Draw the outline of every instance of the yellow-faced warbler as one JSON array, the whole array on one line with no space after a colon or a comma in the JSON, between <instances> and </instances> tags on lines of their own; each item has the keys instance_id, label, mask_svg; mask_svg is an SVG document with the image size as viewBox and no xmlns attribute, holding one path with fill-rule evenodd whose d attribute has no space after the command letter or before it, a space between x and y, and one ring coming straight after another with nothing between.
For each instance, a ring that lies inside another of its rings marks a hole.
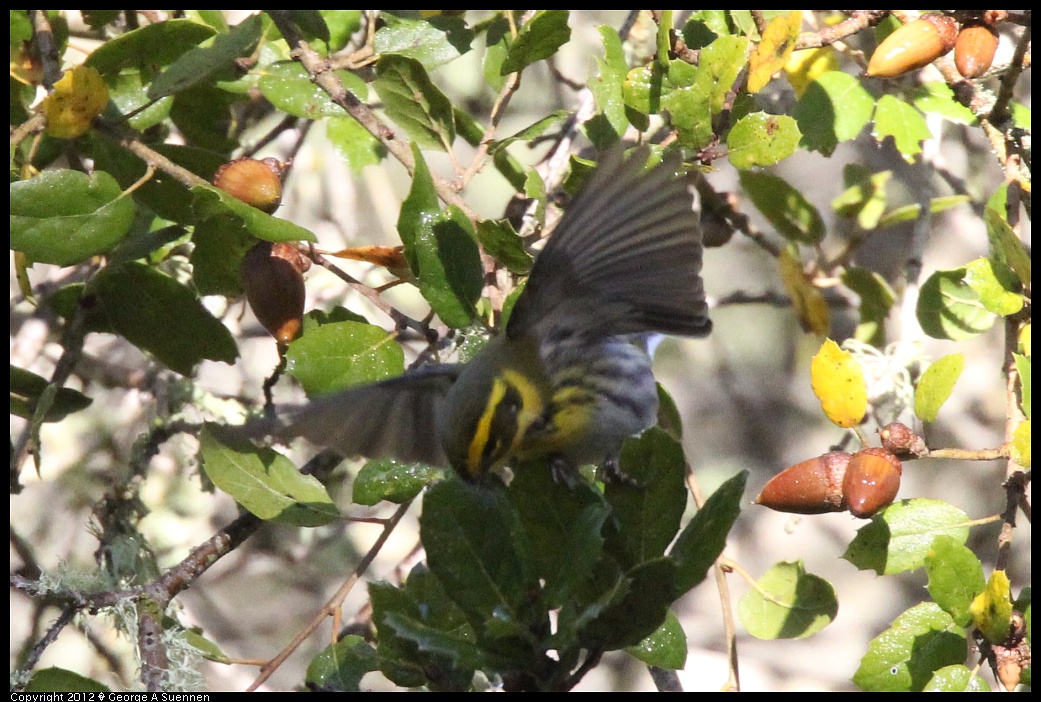
<instances>
[{"instance_id":1,"label":"yellow-faced warbler","mask_svg":"<svg viewBox=\"0 0 1041 702\"><path fill-rule=\"evenodd\" d=\"M651 332L704 337L711 328L701 277L702 242L692 200L673 160L646 171L647 151L642 149L626 160L617 149L605 158L567 209L536 261L503 331L466 364L427 364L396 378L331 394L284 412L266 431L282 439L299 436L348 456L382 457L454 467L462 477L473 481L515 460L550 458L557 481L570 482L578 465L613 462L626 438L653 426L657 419L658 397L645 340Z\"/></svg>"}]
</instances>

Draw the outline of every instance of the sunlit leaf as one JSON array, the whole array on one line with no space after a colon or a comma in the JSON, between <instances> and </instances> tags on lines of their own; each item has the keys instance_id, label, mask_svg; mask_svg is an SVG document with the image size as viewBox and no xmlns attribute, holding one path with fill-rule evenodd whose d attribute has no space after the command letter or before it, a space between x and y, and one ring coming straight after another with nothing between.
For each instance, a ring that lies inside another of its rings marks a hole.
<instances>
[{"instance_id":1,"label":"sunlit leaf","mask_svg":"<svg viewBox=\"0 0 1041 702\"><path fill-rule=\"evenodd\" d=\"M799 32L802 17L801 11L795 10L790 12L787 16L774 18L767 25L762 35L762 39L750 56L747 88L750 93L758 92L769 82L773 75L785 67L792 55Z\"/></svg>"},{"instance_id":2,"label":"sunlit leaf","mask_svg":"<svg viewBox=\"0 0 1041 702\"><path fill-rule=\"evenodd\" d=\"M857 426L867 411L867 391L863 371L858 361L849 352L842 350L832 339L827 339L811 363L811 384L814 392L818 398L827 417L838 426L846 428Z\"/></svg>"},{"instance_id":3,"label":"sunlit leaf","mask_svg":"<svg viewBox=\"0 0 1041 702\"><path fill-rule=\"evenodd\" d=\"M109 101L109 90L99 72L92 67L81 65L71 69L53 86L53 90L44 100L40 108L46 120L46 132L52 136L65 139L75 138L90 129L91 121L104 110Z\"/></svg>"},{"instance_id":4,"label":"sunlit leaf","mask_svg":"<svg viewBox=\"0 0 1041 702\"><path fill-rule=\"evenodd\" d=\"M872 640L852 680L862 691L875 692L921 691L929 682L935 671L948 665L963 664L967 653L967 644L964 631L936 603L924 602L913 607L897 617L890 628Z\"/></svg>"},{"instance_id":5,"label":"sunlit leaf","mask_svg":"<svg viewBox=\"0 0 1041 702\"><path fill-rule=\"evenodd\" d=\"M922 152L922 142L933 137L921 112L897 97L888 94L881 97L875 108L873 136L881 143L886 137L892 137L897 149L906 161L913 162L916 155Z\"/></svg>"},{"instance_id":6,"label":"sunlit leaf","mask_svg":"<svg viewBox=\"0 0 1041 702\"><path fill-rule=\"evenodd\" d=\"M1004 570L995 570L988 581L985 589L972 601L969 610L973 623L991 644L1003 644L1009 636L1009 630L1012 607L1010 585L1009 578Z\"/></svg>"},{"instance_id":7,"label":"sunlit leaf","mask_svg":"<svg viewBox=\"0 0 1041 702\"><path fill-rule=\"evenodd\" d=\"M946 402L963 370L965 361L964 355L960 353L945 356L933 363L923 374L915 389L915 415L926 423L935 421L941 406Z\"/></svg>"},{"instance_id":8,"label":"sunlit leaf","mask_svg":"<svg viewBox=\"0 0 1041 702\"><path fill-rule=\"evenodd\" d=\"M741 598L738 605L738 616L750 634L761 639L798 639L813 635L832 622L838 612L838 604L833 587L826 580L806 572L802 562L789 563L781 562L771 567L757 582L756 587L746 592Z\"/></svg>"}]
</instances>

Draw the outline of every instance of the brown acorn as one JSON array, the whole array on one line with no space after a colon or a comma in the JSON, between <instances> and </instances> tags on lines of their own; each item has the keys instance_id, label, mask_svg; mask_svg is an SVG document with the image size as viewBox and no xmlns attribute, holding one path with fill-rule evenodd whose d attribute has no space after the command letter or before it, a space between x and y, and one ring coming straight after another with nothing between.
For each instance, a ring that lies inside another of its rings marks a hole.
<instances>
[{"instance_id":1,"label":"brown acorn","mask_svg":"<svg viewBox=\"0 0 1041 702\"><path fill-rule=\"evenodd\" d=\"M955 65L962 76L968 79L978 78L989 70L998 47L999 41L997 32L989 25L982 24L963 28L958 35L954 50Z\"/></svg>"},{"instance_id":2,"label":"brown acorn","mask_svg":"<svg viewBox=\"0 0 1041 702\"><path fill-rule=\"evenodd\" d=\"M856 517L867 518L893 502L899 490L902 466L898 458L884 448L867 448L856 453L849 461L843 481L842 493L849 510Z\"/></svg>"},{"instance_id":3,"label":"brown acorn","mask_svg":"<svg viewBox=\"0 0 1041 702\"><path fill-rule=\"evenodd\" d=\"M904 424L897 422L893 422L882 428L879 432L883 448L898 456L905 456L909 455L919 457L929 453L923 439Z\"/></svg>"},{"instance_id":4,"label":"brown acorn","mask_svg":"<svg viewBox=\"0 0 1041 702\"><path fill-rule=\"evenodd\" d=\"M240 279L250 306L258 320L276 339L283 348L300 334L306 294L302 273L311 263L290 244L261 241L248 251L243 258L240 267Z\"/></svg>"},{"instance_id":5,"label":"brown acorn","mask_svg":"<svg viewBox=\"0 0 1041 702\"><path fill-rule=\"evenodd\" d=\"M851 457L848 453L836 451L825 454L789 467L769 480L754 502L781 512L803 514L815 514L843 511L846 507L843 495L843 479Z\"/></svg>"},{"instance_id":6,"label":"brown acorn","mask_svg":"<svg viewBox=\"0 0 1041 702\"><path fill-rule=\"evenodd\" d=\"M284 170L283 164L273 157L260 160L249 158L240 158L224 164L216 172L213 179L213 184L234 197L269 214L273 213L280 205L282 194L282 178Z\"/></svg>"},{"instance_id":7,"label":"brown acorn","mask_svg":"<svg viewBox=\"0 0 1041 702\"><path fill-rule=\"evenodd\" d=\"M870 60L865 75L873 77L894 77L928 65L954 48L958 33L958 26L953 18L937 13L925 13L918 19L903 25L890 34L876 49Z\"/></svg>"}]
</instances>

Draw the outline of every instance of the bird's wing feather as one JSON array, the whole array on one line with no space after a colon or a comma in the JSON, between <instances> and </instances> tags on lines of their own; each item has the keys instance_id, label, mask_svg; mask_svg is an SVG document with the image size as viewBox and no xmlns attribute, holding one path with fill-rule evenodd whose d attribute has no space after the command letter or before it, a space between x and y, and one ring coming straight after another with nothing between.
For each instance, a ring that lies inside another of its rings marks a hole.
<instances>
[{"instance_id":1,"label":"bird's wing feather","mask_svg":"<svg viewBox=\"0 0 1041 702\"><path fill-rule=\"evenodd\" d=\"M300 405L282 408L274 421L266 421L257 433L270 435L281 440L303 437L317 445L334 449L345 457L392 458L407 462L420 462L437 466L448 466L439 434L439 418L444 414L445 396L459 374L461 365L429 365L395 378L318 397Z\"/></svg>"},{"instance_id":2,"label":"bird's wing feather","mask_svg":"<svg viewBox=\"0 0 1041 702\"><path fill-rule=\"evenodd\" d=\"M700 227L692 206L693 200L678 170L678 162L670 160L646 172L647 151L641 148L625 160L618 149L607 155L569 207L537 258L525 290L513 310L506 332L512 337L534 330L544 334L558 327L577 333L602 337L635 333L658 332L690 336L705 336L711 329L701 274L702 246Z\"/></svg>"}]
</instances>

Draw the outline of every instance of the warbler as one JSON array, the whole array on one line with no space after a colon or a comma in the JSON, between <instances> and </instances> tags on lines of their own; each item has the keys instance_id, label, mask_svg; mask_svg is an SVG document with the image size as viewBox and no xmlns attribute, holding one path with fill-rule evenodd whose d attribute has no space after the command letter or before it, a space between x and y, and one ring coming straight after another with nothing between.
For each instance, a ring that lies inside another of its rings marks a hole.
<instances>
[{"instance_id":1,"label":"warbler","mask_svg":"<svg viewBox=\"0 0 1041 702\"><path fill-rule=\"evenodd\" d=\"M659 397L644 339L652 333L702 337L712 330L701 277L702 241L691 197L672 159L647 170L648 151L641 147L628 159L618 150L609 152L568 207L536 259L502 333L492 339L469 361L462 364L428 364L393 379L334 393L283 412L268 432L283 439L299 436L348 456L381 457L452 467L466 480L479 480L514 460L549 459L557 481L570 482L579 466L589 464L613 466L625 439L656 424Z\"/></svg>"}]
</instances>

